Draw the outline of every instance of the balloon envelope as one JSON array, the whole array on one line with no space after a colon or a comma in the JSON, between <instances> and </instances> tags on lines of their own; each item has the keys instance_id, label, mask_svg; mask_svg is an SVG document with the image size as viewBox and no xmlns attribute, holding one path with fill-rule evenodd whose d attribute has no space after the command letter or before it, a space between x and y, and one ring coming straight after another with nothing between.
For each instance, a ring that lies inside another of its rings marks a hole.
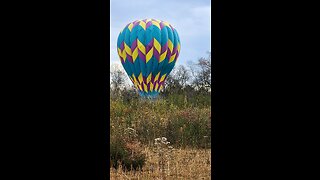
<instances>
[{"instance_id":1,"label":"balloon envelope","mask_svg":"<svg viewBox=\"0 0 320 180\"><path fill-rule=\"evenodd\" d=\"M128 24L119 34L117 44L117 50L122 64L131 81L138 90L140 95L146 97L156 97L164 86L164 83L169 74L172 70L176 62L180 52L180 40L177 32L168 22L152 19L146 19L142 20L138 20Z\"/></svg>"}]
</instances>

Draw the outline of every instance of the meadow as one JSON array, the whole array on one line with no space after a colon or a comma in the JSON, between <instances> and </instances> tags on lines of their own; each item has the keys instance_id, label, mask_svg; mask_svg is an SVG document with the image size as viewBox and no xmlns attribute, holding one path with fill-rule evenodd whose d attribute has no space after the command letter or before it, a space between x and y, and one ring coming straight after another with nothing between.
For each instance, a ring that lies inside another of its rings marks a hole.
<instances>
[{"instance_id":1,"label":"meadow","mask_svg":"<svg viewBox=\"0 0 320 180\"><path fill-rule=\"evenodd\" d=\"M195 93L189 95L185 92L183 93L165 94L154 100L142 99L136 95L126 93L112 96L110 104L110 175L111 179L211 179L211 94Z\"/></svg>"},{"instance_id":2,"label":"meadow","mask_svg":"<svg viewBox=\"0 0 320 180\"><path fill-rule=\"evenodd\" d=\"M166 171L163 176L162 173L159 169L158 163L158 159L150 149L147 146L144 151L147 156L147 162L144 168L142 168L142 171L125 171L120 168L117 169L113 168L110 169L110 178L113 179L211 179L211 153L210 149L178 149L172 153L173 158L167 164Z\"/></svg>"}]
</instances>

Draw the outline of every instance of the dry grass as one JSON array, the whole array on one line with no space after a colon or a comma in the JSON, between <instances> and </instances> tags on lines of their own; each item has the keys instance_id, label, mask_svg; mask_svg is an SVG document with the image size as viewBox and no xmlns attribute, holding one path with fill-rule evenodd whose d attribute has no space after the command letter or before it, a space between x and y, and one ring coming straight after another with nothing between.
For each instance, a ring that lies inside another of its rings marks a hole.
<instances>
[{"instance_id":1,"label":"dry grass","mask_svg":"<svg viewBox=\"0 0 320 180\"><path fill-rule=\"evenodd\" d=\"M147 157L147 161L145 167L140 171L133 171L125 172L118 168L118 170L111 168L110 171L110 178L115 180L118 179L136 179L134 180L143 179L211 179L211 150L209 149L206 150L202 149L174 149L171 155L171 160L166 164L164 173L161 171L158 164L159 160L157 156L150 148L146 147L144 151Z\"/></svg>"}]
</instances>

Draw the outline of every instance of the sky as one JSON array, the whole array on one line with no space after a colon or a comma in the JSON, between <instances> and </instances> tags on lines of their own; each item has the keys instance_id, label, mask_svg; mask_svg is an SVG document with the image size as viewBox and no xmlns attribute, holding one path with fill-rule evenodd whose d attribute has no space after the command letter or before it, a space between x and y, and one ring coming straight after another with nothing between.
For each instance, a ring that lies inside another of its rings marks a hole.
<instances>
[{"instance_id":1,"label":"sky","mask_svg":"<svg viewBox=\"0 0 320 180\"><path fill-rule=\"evenodd\" d=\"M110 44L111 50L110 56L111 66L116 63L119 67L121 63L117 51L117 39L120 32L127 24L137 20L147 19L148 18L162 20L169 23L177 30L180 40L181 46L181 50L176 66L180 64L186 64L190 61L195 61L202 57L207 57L207 52L211 50L211 4L210 0L110 0L110 16L111 20L110 29L111 27L110 36L111 40Z\"/></svg>"}]
</instances>

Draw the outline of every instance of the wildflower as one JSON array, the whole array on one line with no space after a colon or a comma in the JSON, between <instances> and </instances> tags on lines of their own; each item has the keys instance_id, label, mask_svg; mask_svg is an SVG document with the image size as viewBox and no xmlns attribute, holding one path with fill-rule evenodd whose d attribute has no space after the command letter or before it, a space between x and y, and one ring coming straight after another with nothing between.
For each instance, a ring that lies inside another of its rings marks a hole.
<instances>
[{"instance_id":1,"label":"wildflower","mask_svg":"<svg viewBox=\"0 0 320 180\"><path fill-rule=\"evenodd\" d=\"M163 137L162 138L161 140L164 142L167 141L167 138Z\"/></svg>"}]
</instances>

